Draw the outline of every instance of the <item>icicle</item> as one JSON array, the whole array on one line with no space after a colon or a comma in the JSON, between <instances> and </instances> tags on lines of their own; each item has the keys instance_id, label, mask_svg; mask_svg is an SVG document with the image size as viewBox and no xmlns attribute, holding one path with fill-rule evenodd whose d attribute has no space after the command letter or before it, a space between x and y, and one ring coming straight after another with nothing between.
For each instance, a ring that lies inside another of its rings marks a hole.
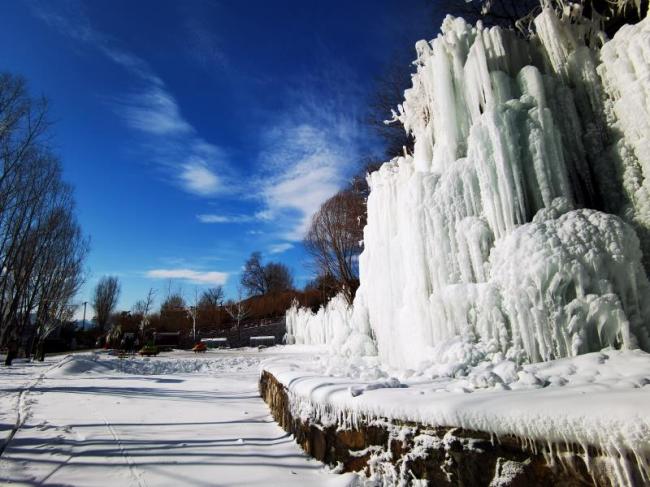
<instances>
[{"instance_id":1,"label":"icicle","mask_svg":"<svg viewBox=\"0 0 650 487\"><path fill-rule=\"evenodd\" d=\"M601 139L596 115L603 109L601 88L594 66L595 55L549 7L536 18L540 43L526 43L499 29L472 28L460 19L446 18L438 39L418 43L417 73L397 116L415 137L414 155L389 162L369 177L368 220L360 263L361 285L352 309L339 298L317 313L293 309L286 315L290 333L298 343L328 343L341 353L351 355L376 353L391 367L417 369L421 362L450 360L451 342L476 349L462 358L472 361L498 350L518 363L564 357L597 350L605 346L650 349L650 284L638 264L642 255L634 231L617 217L574 207L596 198L588 167L595 156L602 158L603 146L594 148L593 140ZM625 93L616 95L626 139L640 154L650 139L650 95L641 81L649 77L650 41L650 21L623 29L603 50L601 71L608 93L625 86ZM629 189L638 205L634 223L650 222L650 195L637 183Z\"/></svg>"}]
</instances>

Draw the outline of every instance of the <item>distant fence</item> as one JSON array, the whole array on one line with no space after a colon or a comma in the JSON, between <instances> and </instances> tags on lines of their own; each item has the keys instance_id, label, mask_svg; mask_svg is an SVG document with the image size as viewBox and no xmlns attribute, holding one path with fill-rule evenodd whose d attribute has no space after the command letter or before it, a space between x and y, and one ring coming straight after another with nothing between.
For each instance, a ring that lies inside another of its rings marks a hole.
<instances>
[{"instance_id":1,"label":"distant fence","mask_svg":"<svg viewBox=\"0 0 650 487\"><path fill-rule=\"evenodd\" d=\"M275 336L271 335L269 336L254 336L250 337L250 347L263 346L272 346L276 344Z\"/></svg>"},{"instance_id":2,"label":"distant fence","mask_svg":"<svg viewBox=\"0 0 650 487\"><path fill-rule=\"evenodd\" d=\"M201 342L202 342L209 348L227 348L229 347L228 340L227 338L201 338Z\"/></svg>"},{"instance_id":3,"label":"distant fence","mask_svg":"<svg viewBox=\"0 0 650 487\"><path fill-rule=\"evenodd\" d=\"M227 339L228 345L233 348L251 346L251 338L264 336L271 345L269 337L273 337L275 344L282 344L286 333L286 325L284 316L273 321L267 320L260 322L252 322L243 324L239 330L235 327L224 330L208 331L210 330L197 330L197 341L200 339L204 341L215 338L223 338Z\"/></svg>"},{"instance_id":4,"label":"distant fence","mask_svg":"<svg viewBox=\"0 0 650 487\"><path fill-rule=\"evenodd\" d=\"M161 349L170 349L179 347L181 344L181 336L180 332L154 332L153 337L154 345Z\"/></svg>"}]
</instances>

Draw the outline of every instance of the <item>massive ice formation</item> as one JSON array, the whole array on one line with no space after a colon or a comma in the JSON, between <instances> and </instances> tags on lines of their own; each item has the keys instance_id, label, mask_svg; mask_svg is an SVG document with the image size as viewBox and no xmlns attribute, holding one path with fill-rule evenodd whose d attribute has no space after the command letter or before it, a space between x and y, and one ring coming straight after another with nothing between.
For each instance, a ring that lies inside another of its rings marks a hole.
<instances>
[{"instance_id":1,"label":"massive ice formation","mask_svg":"<svg viewBox=\"0 0 650 487\"><path fill-rule=\"evenodd\" d=\"M360 263L360 286L352 310L338 300L316 314L294 309L288 313L289 334L304 343L335 343L338 351L358 353L351 344L364 343L365 353L372 349L360 336L372 337L381 359L393 367L417 367L421 362L440 360L446 343L463 341L478 359L497 353L522 361L548 360L612 347L649 349L650 289L642 262L646 231L650 226L650 206L646 178L650 165L650 21L625 28L600 51L587 47L571 27L546 8L535 21L538 37L528 42L498 28L471 27L461 19L447 18L437 39L417 43L417 71L396 116L415 137L414 154L394 160L369 176L368 220Z\"/></svg>"},{"instance_id":2,"label":"massive ice formation","mask_svg":"<svg viewBox=\"0 0 650 487\"><path fill-rule=\"evenodd\" d=\"M334 297L324 308L319 309L317 313L312 313L310 309L297 307L297 303L288 310L286 316L287 338L289 344L329 345L335 352L346 353L354 353L361 356L376 354L376 347L374 342L370 337L371 333L366 316L361 318L353 316L353 309L342 294ZM356 308L363 309L360 303Z\"/></svg>"}]
</instances>

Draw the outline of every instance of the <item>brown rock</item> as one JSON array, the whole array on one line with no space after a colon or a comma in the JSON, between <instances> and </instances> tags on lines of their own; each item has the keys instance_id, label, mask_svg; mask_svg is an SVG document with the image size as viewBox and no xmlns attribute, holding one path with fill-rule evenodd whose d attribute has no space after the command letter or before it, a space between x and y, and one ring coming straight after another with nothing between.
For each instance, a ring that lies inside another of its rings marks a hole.
<instances>
[{"instance_id":1,"label":"brown rock","mask_svg":"<svg viewBox=\"0 0 650 487\"><path fill-rule=\"evenodd\" d=\"M259 385L260 393L280 426L293 435L304 450L315 458L332 466L342 463L344 472L368 470L372 456L383 452L380 462L372 461L377 474L381 474L381 469L389 466L397 470L407 485L413 478L426 480L429 485L489 486L492 482L500 487L556 486L573 487L590 485L608 487L615 485L611 477L611 468L605 454L596 448L589 447L590 471L585 464L578 445L554 445L554 462L548 464L542 452L550 453L546 444L535 444L535 453L524 448L520 439L510 435L496 438L485 432L438 426L423 425L382 419L371 423L361 421L357 428L347 430L332 426L305 423L291 415L289 397L286 388L265 370L261 376ZM642 485L641 472L634 456L628 455L628 462L637 469L632 469L633 481L636 485ZM424 448L416 444L417 435L432 436L431 447ZM410 431L398 440L395 435L406 426Z\"/></svg>"}]
</instances>

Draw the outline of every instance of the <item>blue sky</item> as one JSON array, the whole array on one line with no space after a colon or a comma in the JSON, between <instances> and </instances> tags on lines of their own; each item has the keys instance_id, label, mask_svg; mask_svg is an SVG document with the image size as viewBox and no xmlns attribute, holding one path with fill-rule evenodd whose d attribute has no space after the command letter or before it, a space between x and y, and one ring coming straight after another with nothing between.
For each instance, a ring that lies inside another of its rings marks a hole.
<instances>
[{"instance_id":1,"label":"blue sky","mask_svg":"<svg viewBox=\"0 0 650 487\"><path fill-rule=\"evenodd\" d=\"M260 250L266 259L282 261L291 267L300 286L311 277L312 271L300 241L311 214L357 170L359 159L379 149L363 120L364 108L374 80L396 54L434 31L427 0L293 1L126 0L40 1L0 0L0 69L25 76L34 95L44 95L49 99L54 148L63 161L65 179L74 185L80 223L91 240L87 281L77 301L88 300L99 276L118 275L122 283L121 309L128 309L152 287L164 296L170 280L189 297L195 290L223 283L230 297L235 295L241 267L252 251Z\"/></svg>"}]
</instances>

